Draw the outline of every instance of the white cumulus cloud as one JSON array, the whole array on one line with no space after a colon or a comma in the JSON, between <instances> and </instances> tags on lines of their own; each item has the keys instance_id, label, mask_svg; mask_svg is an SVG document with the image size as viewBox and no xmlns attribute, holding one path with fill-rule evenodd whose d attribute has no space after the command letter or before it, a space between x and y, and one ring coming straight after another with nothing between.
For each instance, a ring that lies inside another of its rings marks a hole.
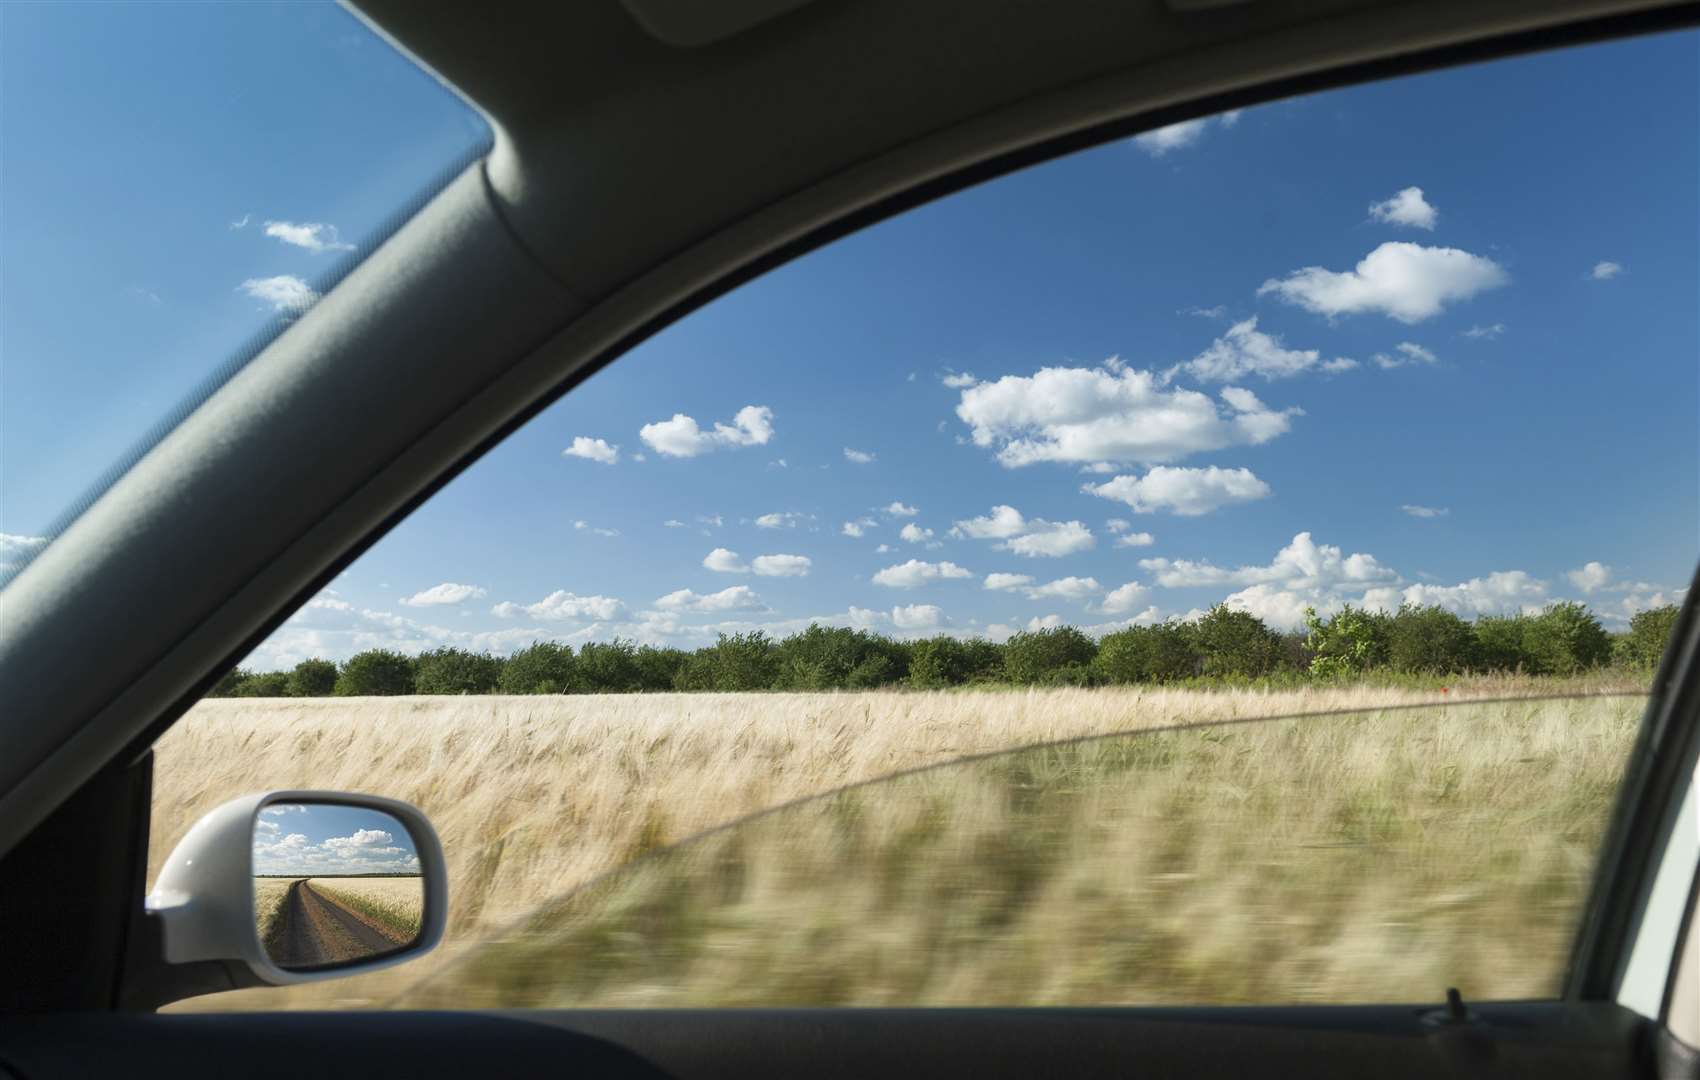
<instances>
[{"instance_id":1,"label":"white cumulus cloud","mask_svg":"<svg viewBox=\"0 0 1700 1080\"><path fill-rule=\"evenodd\" d=\"M945 620L941 609L937 605L917 604L904 606L894 606L890 614L892 623L897 629L910 631L930 629L940 626Z\"/></svg>"},{"instance_id":2,"label":"white cumulus cloud","mask_svg":"<svg viewBox=\"0 0 1700 1080\"><path fill-rule=\"evenodd\" d=\"M562 451L563 456L577 457L609 465L617 464L619 448L608 443L602 438L591 438L584 436L576 436L569 447Z\"/></svg>"},{"instance_id":3,"label":"white cumulus cloud","mask_svg":"<svg viewBox=\"0 0 1700 1080\"><path fill-rule=\"evenodd\" d=\"M808 575L813 562L809 557L793 554L771 554L759 556L752 560L751 567L756 575L774 577L798 577Z\"/></svg>"},{"instance_id":4,"label":"white cumulus cloud","mask_svg":"<svg viewBox=\"0 0 1700 1080\"><path fill-rule=\"evenodd\" d=\"M698 594L689 589L680 589L657 599L654 606L662 611L683 612L734 612L763 611L767 609L756 592L746 586L738 585L710 594Z\"/></svg>"},{"instance_id":5,"label":"white cumulus cloud","mask_svg":"<svg viewBox=\"0 0 1700 1080\"><path fill-rule=\"evenodd\" d=\"M1200 468L1156 466L1143 476L1123 475L1102 483L1083 485L1082 492L1126 503L1135 513L1151 513L1166 509L1180 516L1199 516L1228 505L1260 499L1272 494L1269 485L1245 468L1225 469L1215 466Z\"/></svg>"},{"instance_id":6,"label":"white cumulus cloud","mask_svg":"<svg viewBox=\"0 0 1700 1080\"><path fill-rule=\"evenodd\" d=\"M1317 367L1320 357L1319 350L1298 350L1284 348L1279 337L1258 330L1256 316L1233 325L1206 349L1181 367L1200 380L1224 382L1257 375L1267 380L1296 376Z\"/></svg>"},{"instance_id":7,"label":"white cumulus cloud","mask_svg":"<svg viewBox=\"0 0 1700 1080\"><path fill-rule=\"evenodd\" d=\"M1235 108L1217 116L1193 119L1179 122L1149 131L1134 137L1134 143L1151 156L1160 158L1174 151L1197 145L1212 126L1232 129L1239 121L1242 111Z\"/></svg>"},{"instance_id":8,"label":"white cumulus cloud","mask_svg":"<svg viewBox=\"0 0 1700 1080\"><path fill-rule=\"evenodd\" d=\"M773 411L766 406L748 405L737 411L732 424L716 423L711 431L702 430L695 419L678 412L671 419L644 425L639 433L644 443L663 456L690 458L716 449L743 447L766 444L773 435Z\"/></svg>"},{"instance_id":9,"label":"white cumulus cloud","mask_svg":"<svg viewBox=\"0 0 1700 1080\"><path fill-rule=\"evenodd\" d=\"M285 221L267 221L264 225L264 235L277 239L286 244L302 248L317 254L327 251L355 251L355 246L341 240L336 226L322 223L293 223Z\"/></svg>"},{"instance_id":10,"label":"white cumulus cloud","mask_svg":"<svg viewBox=\"0 0 1700 1080\"><path fill-rule=\"evenodd\" d=\"M872 576L873 584L896 588L913 588L938 580L966 578L971 576L971 572L952 562L946 561L935 563L912 559L904 563L884 568Z\"/></svg>"},{"instance_id":11,"label":"white cumulus cloud","mask_svg":"<svg viewBox=\"0 0 1700 1080\"><path fill-rule=\"evenodd\" d=\"M747 573L750 569L748 565L744 563L736 553L725 548L714 548L702 561L702 565L709 570L722 573Z\"/></svg>"},{"instance_id":12,"label":"white cumulus cloud","mask_svg":"<svg viewBox=\"0 0 1700 1080\"><path fill-rule=\"evenodd\" d=\"M445 582L419 592L400 601L403 605L414 606L430 606L458 604L466 600L481 598L487 595L487 589L471 585Z\"/></svg>"},{"instance_id":13,"label":"white cumulus cloud","mask_svg":"<svg viewBox=\"0 0 1700 1080\"><path fill-rule=\"evenodd\" d=\"M1452 586L1418 584L1407 587L1400 596L1403 601L1418 606L1439 606L1463 616L1496 615L1538 609L1547 599L1547 584L1522 570L1497 572Z\"/></svg>"},{"instance_id":14,"label":"white cumulus cloud","mask_svg":"<svg viewBox=\"0 0 1700 1080\"><path fill-rule=\"evenodd\" d=\"M1028 522L1026 531L993 546L1027 557L1060 557L1091 549L1097 542L1088 527L1080 521L1054 522L1036 518Z\"/></svg>"},{"instance_id":15,"label":"white cumulus cloud","mask_svg":"<svg viewBox=\"0 0 1700 1080\"><path fill-rule=\"evenodd\" d=\"M1390 370L1418 363L1431 365L1437 363L1438 359L1433 352L1420 345L1410 342L1401 342L1395 348L1396 355L1381 353L1374 354L1371 359L1379 367L1385 370Z\"/></svg>"},{"instance_id":16,"label":"white cumulus cloud","mask_svg":"<svg viewBox=\"0 0 1700 1080\"><path fill-rule=\"evenodd\" d=\"M1581 567L1567 572L1565 576L1577 588L1585 594L1590 594L1607 585L1612 580L1612 568L1597 561L1590 561Z\"/></svg>"},{"instance_id":17,"label":"white cumulus cloud","mask_svg":"<svg viewBox=\"0 0 1700 1080\"><path fill-rule=\"evenodd\" d=\"M1438 210L1426 201L1422 188L1410 185L1387 199L1370 205L1369 212L1372 219L1378 222L1422 229L1432 231L1438 219Z\"/></svg>"},{"instance_id":18,"label":"white cumulus cloud","mask_svg":"<svg viewBox=\"0 0 1700 1080\"><path fill-rule=\"evenodd\" d=\"M1070 576L1026 589L1025 593L1029 599L1060 599L1076 601L1088 599L1097 595L1102 588L1094 578Z\"/></svg>"},{"instance_id":19,"label":"white cumulus cloud","mask_svg":"<svg viewBox=\"0 0 1700 1080\"><path fill-rule=\"evenodd\" d=\"M292 275L279 275L265 278L251 278L243 281L238 289L250 297L272 306L276 312L297 313L305 310L319 299L319 294L300 278Z\"/></svg>"},{"instance_id":20,"label":"white cumulus cloud","mask_svg":"<svg viewBox=\"0 0 1700 1080\"><path fill-rule=\"evenodd\" d=\"M1510 277L1495 261L1456 248L1424 246L1407 242L1385 242L1368 254L1350 271L1338 272L1315 266L1304 267L1281 279L1269 279L1257 290L1260 296L1268 294L1318 314L1329 317L1377 311L1403 323L1412 324L1438 315L1448 303L1467 300L1482 292L1508 284Z\"/></svg>"},{"instance_id":21,"label":"white cumulus cloud","mask_svg":"<svg viewBox=\"0 0 1700 1080\"><path fill-rule=\"evenodd\" d=\"M21 568L38 552L48 544L50 538L20 534L0 533L0 573L10 573Z\"/></svg>"},{"instance_id":22,"label":"white cumulus cloud","mask_svg":"<svg viewBox=\"0 0 1700 1080\"><path fill-rule=\"evenodd\" d=\"M1147 587L1136 582L1129 582L1107 593L1101 605L1101 611L1110 614L1121 614L1134 610L1150 592Z\"/></svg>"},{"instance_id":23,"label":"white cumulus cloud","mask_svg":"<svg viewBox=\"0 0 1700 1080\"><path fill-rule=\"evenodd\" d=\"M972 444L995 451L998 462L1012 468L1036 463L1167 462L1192 454L1239 445L1264 443L1290 430L1290 418L1302 410L1270 410L1248 391L1230 387L1222 391L1221 404L1200 391L1168 387L1166 378L1114 362L1098 368L1046 367L1031 376L1008 376L963 390L955 414L970 427Z\"/></svg>"},{"instance_id":24,"label":"white cumulus cloud","mask_svg":"<svg viewBox=\"0 0 1700 1080\"><path fill-rule=\"evenodd\" d=\"M491 612L499 617L510 618L522 613L547 621L584 620L608 620L617 617L624 609L623 603L615 598L598 595L582 596L563 590L557 590L538 602L526 606L507 601L495 605Z\"/></svg>"}]
</instances>

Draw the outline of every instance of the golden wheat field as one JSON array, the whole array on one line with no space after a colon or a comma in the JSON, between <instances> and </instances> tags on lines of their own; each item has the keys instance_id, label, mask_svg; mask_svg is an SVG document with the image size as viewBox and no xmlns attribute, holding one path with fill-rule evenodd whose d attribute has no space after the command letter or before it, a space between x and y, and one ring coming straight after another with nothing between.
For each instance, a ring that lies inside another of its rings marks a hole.
<instances>
[{"instance_id":1,"label":"golden wheat field","mask_svg":"<svg viewBox=\"0 0 1700 1080\"><path fill-rule=\"evenodd\" d=\"M158 743L150 875L199 814L238 793L287 786L368 791L413 801L437 824L450 866L450 924L443 948L417 963L353 979L197 999L190 1009L496 1005L923 1004L1429 999L1451 984L1482 998L1550 993L1642 702L1635 696L1536 701L1541 694L1624 690L1622 685L1499 679L1459 683L1437 708L1395 711L1441 700L1440 693L1388 688L1319 688L1287 691L1075 690L205 701ZM1179 724L1210 725L1182 732L1053 746L930 770L785 810L680 844L746 815L895 773L1019 747ZM1241 725L1238 720L1346 711L1329 719Z\"/></svg>"},{"instance_id":2,"label":"golden wheat field","mask_svg":"<svg viewBox=\"0 0 1700 1080\"><path fill-rule=\"evenodd\" d=\"M330 877L309 879L307 883L323 895L327 895L349 908L358 912L392 936L393 940L403 943L410 942L418 936L422 921L424 889L419 877Z\"/></svg>"}]
</instances>

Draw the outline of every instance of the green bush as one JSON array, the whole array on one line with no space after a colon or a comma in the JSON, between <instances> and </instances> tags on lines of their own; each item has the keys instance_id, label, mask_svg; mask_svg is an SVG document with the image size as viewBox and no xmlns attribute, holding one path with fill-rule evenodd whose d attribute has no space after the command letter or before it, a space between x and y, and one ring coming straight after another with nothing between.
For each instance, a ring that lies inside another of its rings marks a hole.
<instances>
[{"instance_id":1,"label":"green bush","mask_svg":"<svg viewBox=\"0 0 1700 1080\"><path fill-rule=\"evenodd\" d=\"M818 690L873 687L901 679L908 670L908 651L902 644L864 630L816 625L789 636L773 647L776 671L774 686L797 690Z\"/></svg>"},{"instance_id":2,"label":"green bush","mask_svg":"<svg viewBox=\"0 0 1700 1080\"><path fill-rule=\"evenodd\" d=\"M724 692L740 692L771 689L776 685L780 669L775 643L761 630L746 633L720 634L715 645L698 651L706 659L708 680L711 689Z\"/></svg>"},{"instance_id":3,"label":"green bush","mask_svg":"<svg viewBox=\"0 0 1700 1080\"><path fill-rule=\"evenodd\" d=\"M1627 666L1650 672L1657 668L1668 646L1679 612L1675 604L1639 612L1631 617L1628 631L1615 643L1614 660Z\"/></svg>"},{"instance_id":4,"label":"green bush","mask_svg":"<svg viewBox=\"0 0 1700 1080\"><path fill-rule=\"evenodd\" d=\"M967 681L969 676L968 657L962 642L946 634L915 642L911 651L908 678L909 685L918 689L935 689L959 685Z\"/></svg>"},{"instance_id":5,"label":"green bush","mask_svg":"<svg viewBox=\"0 0 1700 1080\"><path fill-rule=\"evenodd\" d=\"M616 693L636 691L641 688L641 679L636 657L636 647L632 642L619 638L607 643L588 642L580 646L576 662L577 679L574 689L589 693Z\"/></svg>"},{"instance_id":6,"label":"green bush","mask_svg":"<svg viewBox=\"0 0 1700 1080\"><path fill-rule=\"evenodd\" d=\"M289 686L290 676L285 672L269 672L250 675L237 686L231 696L245 698L278 698L290 696Z\"/></svg>"},{"instance_id":7,"label":"green bush","mask_svg":"<svg viewBox=\"0 0 1700 1080\"><path fill-rule=\"evenodd\" d=\"M207 693L207 697L229 697L236 696L236 689L253 676L252 672L238 667L230 669L219 679Z\"/></svg>"},{"instance_id":8,"label":"green bush","mask_svg":"<svg viewBox=\"0 0 1700 1080\"><path fill-rule=\"evenodd\" d=\"M300 662L290 673L288 679L288 694L294 697L320 697L329 696L333 693L338 674L337 666L333 662L319 659L310 659Z\"/></svg>"},{"instance_id":9,"label":"green bush","mask_svg":"<svg viewBox=\"0 0 1700 1080\"><path fill-rule=\"evenodd\" d=\"M680 648L646 646L638 648L634 660L639 689L648 692L662 692L674 689L677 676L691 655Z\"/></svg>"},{"instance_id":10,"label":"green bush","mask_svg":"<svg viewBox=\"0 0 1700 1080\"><path fill-rule=\"evenodd\" d=\"M1112 684L1165 683L1195 675L1197 662L1190 639L1189 628L1177 621L1168 621L1152 626L1135 626L1105 635L1100 641L1094 665L1101 681Z\"/></svg>"},{"instance_id":11,"label":"green bush","mask_svg":"<svg viewBox=\"0 0 1700 1080\"><path fill-rule=\"evenodd\" d=\"M681 692L702 692L714 690L714 661L705 648L689 653L674 677L673 688Z\"/></svg>"},{"instance_id":12,"label":"green bush","mask_svg":"<svg viewBox=\"0 0 1700 1080\"><path fill-rule=\"evenodd\" d=\"M1561 601L1549 605L1539 614L1527 620L1524 629L1523 648L1530 672L1537 674L1569 675L1602 665L1610 659L1611 645L1608 634L1586 606L1575 602Z\"/></svg>"},{"instance_id":13,"label":"green bush","mask_svg":"<svg viewBox=\"0 0 1700 1080\"><path fill-rule=\"evenodd\" d=\"M1475 640L1475 655L1480 669L1491 671L1533 670L1524 646L1528 616L1519 614L1511 616L1482 616L1477 619L1473 628Z\"/></svg>"},{"instance_id":14,"label":"green bush","mask_svg":"<svg viewBox=\"0 0 1700 1080\"><path fill-rule=\"evenodd\" d=\"M576 671L574 654L571 646L549 641L535 641L530 645L514 652L503 666L497 685L499 693L515 695L570 693L574 684Z\"/></svg>"},{"instance_id":15,"label":"green bush","mask_svg":"<svg viewBox=\"0 0 1700 1080\"><path fill-rule=\"evenodd\" d=\"M374 649L355 654L342 664L333 692L339 696L393 696L411 694L414 686L414 665L410 658L388 650Z\"/></svg>"},{"instance_id":16,"label":"green bush","mask_svg":"<svg viewBox=\"0 0 1700 1080\"><path fill-rule=\"evenodd\" d=\"M1261 677L1277 668L1284 651L1281 639L1256 616L1218 604L1197 620L1192 629L1193 648L1199 657L1201 675Z\"/></svg>"},{"instance_id":17,"label":"green bush","mask_svg":"<svg viewBox=\"0 0 1700 1080\"><path fill-rule=\"evenodd\" d=\"M1373 668L1384 666L1388 661L1388 617L1347 605L1325 622L1309 606L1305 610L1305 623L1308 631L1307 646L1312 655L1308 670L1313 676L1336 677L1361 674Z\"/></svg>"},{"instance_id":18,"label":"green bush","mask_svg":"<svg viewBox=\"0 0 1700 1080\"><path fill-rule=\"evenodd\" d=\"M1054 628L1016 633L1005 643L1003 654L1006 676L1012 682L1025 685L1049 684L1053 676L1072 665L1086 666L1091 664L1097 652L1097 643L1072 625Z\"/></svg>"},{"instance_id":19,"label":"green bush","mask_svg":"<svg viewBox=\"0 0 1700 1080\"><path fill-rule=\"evenodd\" d=\"M416 693L427 695L459 695L491 693L497 688L505 662L498 657L450 647L442 647L419 655L415 662L414 688Z\"/></svg>"},{"instance_id":20,"label":"green bush","mask_svg":"<svg viewBox=\"0 0 1700 1080\"><path fill-rule=\"evenodd\" d=\"M1451 674L1467 671L1482 666L1482 658L1478 655L1477 638L1471 624L1455 614L1437 606L1419 606L1404 604L1391 618L1388 633L1388 661L1395 670L1404 673Z\"/></svg>"}]
</instances>

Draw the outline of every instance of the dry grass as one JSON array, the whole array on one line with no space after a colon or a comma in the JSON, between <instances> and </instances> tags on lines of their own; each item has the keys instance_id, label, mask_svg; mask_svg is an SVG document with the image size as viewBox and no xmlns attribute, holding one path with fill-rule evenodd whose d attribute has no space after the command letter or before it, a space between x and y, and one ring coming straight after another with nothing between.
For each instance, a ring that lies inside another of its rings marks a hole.
<instances>
[{"instance_id":1,"label":"dry grass","mask_svg":"<svg viewBox=\"0 0 1700 1080\"><path fill-rule=\"evenodd\" d=\"M319 893L330 897L373 921L399 944L411 943L421 930L423 907L423 880L418 877L358 878L356 877L311 878L308 883Z\"/></svg>"},{"instance_id":2,"label":"dry grass","mask_svg":"<svg viewBox=\"0 0 1700 1080\"><path fill-rule=\"evenodd\" d=\"M450 864L451 904L448 943L436 956L392 972L275 992L245 992L201 1001L201 1007L300 1007L378 1004L457 959L471 945L491 941L541 904L643 854L744 815L837 787L973 754L1081 736L1189 723L1345 709L1370 710L1437 700L1434 693L1380 687L1269 692L1128 690L943 693L701 695L202 702L158 745L153 870L197 816L234 794L281 786L375 791L411 801L429 813L443 838ZM1607 688L1504 679L1456 685L1450 698ZM1634 707L1625 707L1601 737L1602 754L1585 758L1597 769L1627 738ZM1615 773L1595 774L1590 791L1609 786Z\"/></svg>"},{"instance_id":3,"label":"dry grass","mask_svg":"<svg viewBox=\"0 0 1700 1080\"><path fill-rule=\"evenodd\" d=\"M257 877L253 879L256 927L258 935L262 941L266 940L280 912L287 892L293 878Z\"/></svg>"}]
</instances>

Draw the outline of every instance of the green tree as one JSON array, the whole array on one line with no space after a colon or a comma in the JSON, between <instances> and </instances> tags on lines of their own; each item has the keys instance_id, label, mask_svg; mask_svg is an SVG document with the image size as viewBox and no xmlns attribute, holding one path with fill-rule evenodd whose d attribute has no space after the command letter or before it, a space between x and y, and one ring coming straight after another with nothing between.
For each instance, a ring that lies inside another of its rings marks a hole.
<instances>
[{"instance_id":1,"label":"green tree","mask_svg":"<svg viewBox=\"0 0 1700 1080\"><path fill-rule=\"evenodd\" d=\"M393 696L413 693L414 681L413 661L406 656L389 650L375 649L355 654L342 664L333 692L338 696Z\"/></svg>"},{"instance_id":2,"label":"green tree","mask_svg":"<svg viewBox=\"0 0 1700 1080\"><path fill-rule=\"evenodd\" d=\"M1258 677L1275 670L1283 654L1282 639L1254 615L1218 604L1197 620L1192 629L1193 647L1199 657L1201 673L1206 675Z\"/></svg>"},{"instance_id":3,"label":"green tree","mask_svg":"<svg viewBox=\"0 0 1700 1080\"><path fill-rule=\"evenodd\" d=\"M289 674L285 672L265 672L251 675L237 686L232 696L246 698L279 698L289 696Z\"/></svg>"},{"instance_id":4,"label":"green tree","mask_svg":"<svg viewBox=\"0 0 1700 1080\"><path fill-rule=\"evenodd\" d=\"M1336 677L1361 674L1373 668L1385 665L1388 657L1388 619L1381 615L1348 605L1325 622L1312 607L1305 608L1305 622L1308 632L1307 646L1313 655L1309 668L1310 674L1320 677Z\"/></svg>"},{"instance_id":5,"label":"green tree","mask_svg":"<svg viewBox=\"0 0 1700 1080\"><path fill-rule=\"evenodd\" d=\"M720 634L715 645L699 651L706 659L710 684L713 690L725 692L740 692L771 689L776 685L780 671L775 643L760 630L746 633Z\"/></svg>"},{"instance_id":6,"label":"green tree","mask_svg":"<svg viewBox=\"0 0 1700 1080\"><path fill-rule=\"evenodd\" d=\"M338 674L337 666L331 661L319 659L309 659L298 663L289 675L288 692L291 697L320 697L329 696L333 693Z\"/></svg>"},{"instance_id":7,"label":"green tree","mask_svg":"<svg viewBox=\"0 0 1700 1080\"><path fill-rule=\"evenodd\" d=\"M817 690L870 687L901 679L908 669L908 652L904 645L864 630L815 624L778 642L774 647L777 686L788 689Z\"/></svg>"},{"instance_id":8,"label":"green tree","mask_svg":"<svg viewBox=\"0 0 1700 1080\"><path fill-rule=\"evenodd\" d=\"M1097 645L1084 633L1071 625L1023 632L1012 635L1004 645L1004 666L1007 678L1016 684L1033 685L1052 683L1054 677L1071 681L1083 677L1073 672L1065 676L1058 674L1074 666L1085 668L1091 664L1097 652Z\"/></svg>"},{"instance_id":9,"label":"green tree","mask_svg":"<svg viewBox=\"0 0 1700 1080\"><path fill-rule=\"evenodd\" d=\"M236 691L244 682L253 677L253 672L238 667L230 669L221 677L207 693L207 697L229 697L236 696Z\"/></svg>"},{"instance_id":10,"label":"green tree","mask_svg":"<svg viewBox=\"0 0 1700 1080\"><path fill-rule=\"evenodd\" d=\"M1656 669L1668 647L1679 612L1677 605L1669 605L1640 612L1631 617L1628 632L1622 636L1615 650L1614 659L1631 667L1647 671Z\"/></svg>"},{"instance_id":11,"label":"green tree","mask_svg":"<svg viewBox=\"0 0 1700 1080\"><path fill-rule=\"evenodd\" d=\"M574 686L576 670L574 654L571 646L549 641L535 641L530 645L514 652L503 666L497 685L499 693L515 695L557 694L570 692Z\"/></svg>"},{"instance_id":12,"label":"green tree","mask_svg":"<svg viewBox=\"0 0 1700 1080\"><path fill-rule=\"evenodd\" d=\"M588 642L580 646L576 664L577 676L576 689L591 693L614 693L633 692L641 689L641 679L636 657L636 647L631 641L617 638L607 643Z\"/></svg>"},{"instance_id":13,"label":"green tree","mask_svg":"<svg viewBox=\"0 0 1700 1080\"><path fill-rule=\"evenodd\" d=\"M498 685L504 665L502 658L451 647L442 647L420 654L415 660L414 687L416 693L430 695L459 695L492 693Z\"/></svg>"},{"instance_id":14,"label":"green tree","mask_svg":"<svg viewBox=\"0 0 1700 1080\"><path fill-rule=\"evenodd\" d=\"M638 648L634 658L639 689L648 692L668 691L674 689L677 676L691 655L680 648L646 646Z\"/></svg>"},{"instance_id":15,"label":"green tree","mask_svg":"<svg viewBox=\"0 0 1700 1080\"><path fill-rule=\"evenodd\" d=\"M1001 644L979 638L972 638L962 642L967 683L1000 682L1006 678L1004 666L1004 650Z\"/></svg>"},{"instance_id":16,"label":"green tree","mask_svg":"<svg viewBox=\"0 0 1700 1080\"><path fill-rule=\"evenodd\" d=\"M674 689L681 692L702 692L714 690L714 658L708 649L699 649L687 655L684 662L674 676Z\"/></svg>"},{"instance_id":17,"label":"green tree","mask_svg":"<svg viewBox=\"0 0 1700 1080\"><path fill-rule=\"evenodd\" d=\"M1163 683L1195 675L1197 662L1186 625L1175 621L1167 621L1153 626L1134 626L1105 635L1100 641L1094 665L1102 682L1115 684Z\"/></svg>"},{"instance_id":18,"label":"green tree","mask_svg":"<svg viewBox=\"0 0 1700 1080\"><path fill-rule=\"evenodd\" d=\"M911 651L908 678L908 684L917 689L935 689L964 684L969 679L969 657L963 642L946 634L915 642Z\"/></svg>"},{"instance_id":19,"label":"green tree","mask_svg":"<svg viewBox=\"0 0 1700 1080\"><path fill-rule=\"evenodd\" d=\"M1467 621L1441 607L1404 604L1394 615L1389 626L1388 661L1395 670L1407 673L1451 674L1471 670L1481 666L1475 631Z\"/></svg>"},{"instance_id":20,"label":"green tree","mask_svg":"<svg viewBox=\"0 0 1700 1080\"><path fill-rule=\"evenodd\" d=\"M1523 644L1529 618L1521 614L1509 616L1482 616L1477 619L1473 628L1475 647L1473 651L1482 670L1492 671L1535 670Z\"/></svg>"},{"instance_id":21,"label":"green tree","mask_svg":"<svg viewBox=\"0 0 1700 1080\"><path fill-rule=\"evenodd\" d=\"M1584 604L1561 600L1549 605L1525 624L1523 646L1531 672L1538 674L1568 675L1602 665L1609 660L1611 651L1610 638L1598 620Z\"/></svg>"}]
</instances>

